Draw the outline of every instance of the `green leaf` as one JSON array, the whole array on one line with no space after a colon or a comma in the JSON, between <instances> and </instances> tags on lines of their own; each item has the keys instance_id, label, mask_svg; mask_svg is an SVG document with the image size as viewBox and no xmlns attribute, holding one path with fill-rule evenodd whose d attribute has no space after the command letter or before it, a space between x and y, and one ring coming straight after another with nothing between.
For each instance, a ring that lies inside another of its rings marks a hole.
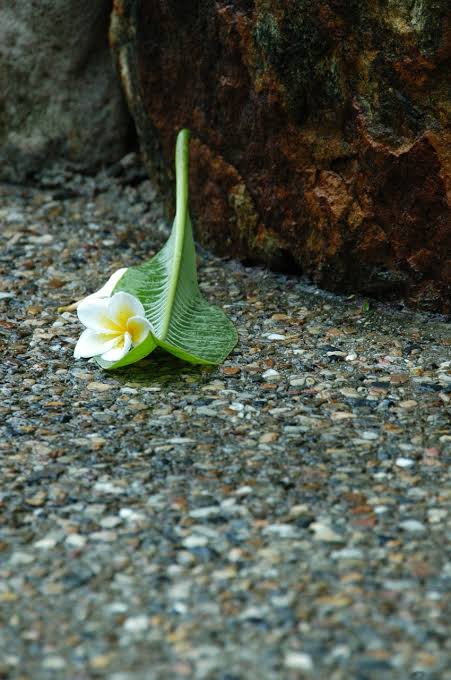
<instances>
[{"instance_id":1,"label":"green leaf","mask_svg":"<svg viewBox=\"0 0 451 680\"><path fill-rule=\"evenodd\" d=\"M148 337L140 344L131 350L120 360L116 362L110 362L103 360L100 356L96 358L97 363L104 369L120 368L138 361L144 358L154 350L157 346L157 344L154 337L149 333Z\"/></svg>"},{"instance_id":2,"label":"green leaf","mask_svg":"<svg viewBox=\"0 0 451 680\"><path fill-rule=\"evenodd\" d=\"M201 294L197 279L196 257L190 217L188 211L188 156L189 130L182 130L178 136L176 150L176 214L170 237L158 254L142 265L128 269L115 287L114 292L125 291L137 297L143 305L152 330L145 342L132 350L121 361L113 363L98 361L103 368L114 369L138 361L159 346L181 359L196 364L220 364L237 343L237 334L233 325L220 308L209 304Z\"/></svg>"}]
</instances>

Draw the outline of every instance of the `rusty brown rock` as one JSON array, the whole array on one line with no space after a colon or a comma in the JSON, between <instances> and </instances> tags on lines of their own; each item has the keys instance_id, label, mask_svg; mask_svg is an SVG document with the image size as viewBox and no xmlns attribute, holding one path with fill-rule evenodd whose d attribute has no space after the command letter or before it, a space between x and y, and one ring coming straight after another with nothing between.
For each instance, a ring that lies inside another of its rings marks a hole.
<instances>
[{"instance_id":1,"label":"rusty brown rock","mask_svg":"<svg viewBox=\"0 0 451 680\"><path fill-rule=\"evenodd\" d=\"M402 298L425 309L447 311L451 278L450 254L451 140L449 121L450 16L447 0L427 4L402 0L318 0L248 0L182 3L174 0L114 0L111 39L144 153L152 173L160 177L162 189L168 190L176 132L182 127L191 128L191 204L199 240L217 252L291 271L302 272L322 286L332 289Z\"/></svg>"}]
</instances>

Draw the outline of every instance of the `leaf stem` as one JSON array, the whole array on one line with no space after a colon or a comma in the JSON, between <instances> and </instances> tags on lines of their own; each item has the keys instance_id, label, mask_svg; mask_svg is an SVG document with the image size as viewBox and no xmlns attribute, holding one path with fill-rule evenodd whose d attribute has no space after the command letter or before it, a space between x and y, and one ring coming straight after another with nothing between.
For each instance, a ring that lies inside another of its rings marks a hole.
<instances>
[{"instance_id":1,"label":"leaf stem","mask_svg":"<svg viewBox=\"0 0 451 680\"><path fill-rule=\"evenodd\" d=\"M188 179L189 157L189 143L190 133L188 129L182 129L179 133L177 138L175 158L176 174L176 222L178 216L180 220L186 221L188 197Z\"/></svg>"},{"instance_id":2,"label":"leaf stem","mask_svg":"<svg viewBox=\"0 0 451 680\"><path fill-rule=\"evenodd\" d=\"M176 213L173 227L174 243L174 256L169 286L166 303L166 308L161 329L161 333L162 339L166 337L169 327L177 286L181 264L185 237L186 225L188 217L188 187L189 165L189 140L190 134L188 129L182 129L178 134L176 146L175 159L176 181Z\"/></svg>"}]
</instances>

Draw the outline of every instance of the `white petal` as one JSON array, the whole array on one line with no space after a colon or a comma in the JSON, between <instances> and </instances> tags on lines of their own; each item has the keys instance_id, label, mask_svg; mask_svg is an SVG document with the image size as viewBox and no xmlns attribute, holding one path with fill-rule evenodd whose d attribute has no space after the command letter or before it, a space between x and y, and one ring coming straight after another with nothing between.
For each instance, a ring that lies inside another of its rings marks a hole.
<instances>
[{"instance_id":1,"label":"white petal","mask_svg":"<svg viewBox=\"0 0 451 680\"><path fill-rule=\"evenodd\" d=\"M113 273L104 286L99 289L99 290L83 299L83 301L88 300L103 298L107 298L111 296L115 287L127 270L127 268L121 268Z\"/></svg>"},{"instance_id":2,"label":"white petal","mask_svg":"<svg viewBox=\"0 0 451 680\"><path fill-rule=\"evenodd\" d=\"M129 317L140 316L144 318L145 314L143 306L139 300L134 296L125 292L118 292L108 299L108 315L112 321L116 323L125 330Z\"/></svg>"},{"instance_id":3,"label":"white petal","mask_svg":"<svg viewBox=\"0 0 451 680\"><path fill-rule=\"evenodd\" d=\"M146 338L151 330L151 326L148 320L144 317L139 316L135 316L128 319L127 326L127 330L130 334L132 338L133 345L135 346L143 342Z\"/></svg>"},{"instance_id":4,"label":"white petal","mask_svg":"<svg viewBox=\"0 0 451 680\"><path fill-rule=\"evenodd\" d=\"M115 323L111 321L108 311L109 298L103 299L86 299L81 301L77 309L78 317L82 324L88 328L98 331L107 332L120 332L120 328Z\"/></svg>"},{"instance_id":5,"label":"white petal","mask_svg":"<svg viewBox=\"0 0 451 680\"><path fill-rule=\"evenodd\" d=\"M112 338L110 334L106 334L90 329L86 329L81 335L74 349L74 356L76 359L81 358L87 358L99 355L107 351L117 343L117 337Z\"/></svg>"},{"instance_id":6,"label":"white petal","mask_svg":"<svg viewBox=\"0 0 451 680\"><path fill-rule=\"evenodd\" d=\"M132 339L130 334L127 331L121 338L116 340L116 346L115 346L102 354L101 358L106 361L114 362L118 361L124 357L128 353L131 348L132 344Z\"/></svg>"},{"instance_id":7,"label":"white petal","mask_svg":"<svg viewBox=\"0 0 451 680\"><path fill-rule=\"evenodd\" d=\"M110 297L112 294L115 287L127 270L127 268L121 268L113 273L107 282L97 293L100 297Z\"/></svg>"}]
</instances>

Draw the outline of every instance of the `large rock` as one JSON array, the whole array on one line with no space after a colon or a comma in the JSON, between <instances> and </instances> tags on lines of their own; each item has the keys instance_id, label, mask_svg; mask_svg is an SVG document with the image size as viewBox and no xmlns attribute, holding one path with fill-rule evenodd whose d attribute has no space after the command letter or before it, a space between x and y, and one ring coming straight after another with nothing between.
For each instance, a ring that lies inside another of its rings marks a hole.
<instances>
[{"instance_id":1,"label":"large rock","mask_svg":"<svg viewBox=\"0 0 451 680\"><path fill-rule=\"evenodd\" d=\"M92 168L101 163L117 160L126 152L130 121L108 46L108 29L111 4L110 0L15 0L0 3L0 178L15 181L22 180L54 159L63 158L76 162L86 168Z\"/></svg>"},{"instance_id":2,"label":"large rock","mask_svg":"<svg viewBox=\"0 0 451 680\"><path fill-rule=\"evenodd\" d=\"M115 0L111 36L129 102L151 171L161 176L163 188L172 169L176 131L185 126L192 130L191 202L200 240L217 252L305 273L321 285L333 289L403 298L428 309L443 310L447 307L450 277L450 239L449 202L451 189L449 115L450 21L449 0L317 0L227 0L182 2L178 0Z\"/></svg>"}]
</instances>

